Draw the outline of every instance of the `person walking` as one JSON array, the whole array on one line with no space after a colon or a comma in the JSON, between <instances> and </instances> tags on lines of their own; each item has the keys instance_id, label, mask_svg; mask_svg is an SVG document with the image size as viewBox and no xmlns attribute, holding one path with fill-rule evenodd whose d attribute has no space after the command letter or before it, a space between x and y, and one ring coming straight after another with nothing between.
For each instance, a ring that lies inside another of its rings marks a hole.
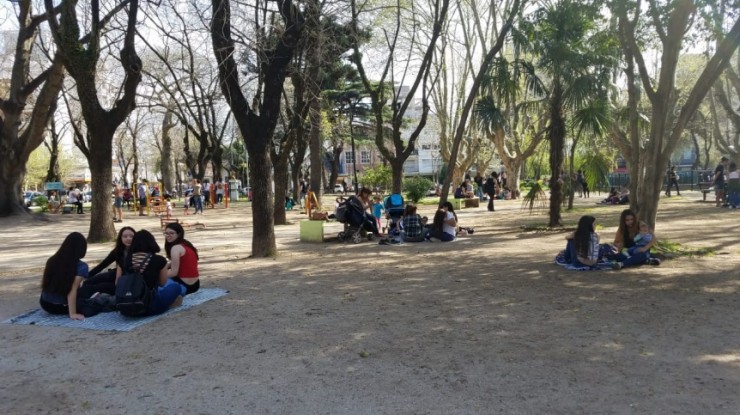
<instances>
[{"instance_id":1,"label":"person walking","mask_svg":"<svg viewBox=\"0 0 740 415\"><path fill-rule=\"evenodd\" d=\"M675 186L677 195L680 196L680 192L678 182L678 175L676 171L676 166L671 166L666 174L666 179L667 183L666 196L671 197L671 189Z\"/></svg>"},{"instance_id":2,"label":"person walking","mask_svg":"<svg viewBox=\"0 0 740 415\"><path fill-rule=\"evenodd\" d=\"M490 176L486 181L484 185L484 192L488 194L489 198L487 210L492 212L495 211L494 204L494 199L496 198L498 182L498 176L496 172L492 172Z\"/></svg>"},{"instance_id":3,"label":"person walking","mask_svg":"<svg viewBox=\"0 0 740 415\"><path fill-rule=\"evenodd\" d=\"M713 180L713 184L715 191L715 197L716 207L721 207L723 202L726 202L725 193L725 176L724 174L726 166L728 163L728 157L723 156L720 162L715 169L714 174Z\"/></svg>"},{"instance_id":4,"label":"person walking","mask_svg":"<svg viewBox=\"0 0 740 415\"><path fill-rule=\"evenodd\" d=\"M200 211L201 214L203 214L203 210L202 187L201 183L199 179L194 179L193 191L191 196L194 202L195 209L194 214L196 214Z\"/></svg>"},{"instance_id":5,"label":"person walking","mask_svg":"<svg viewBox=\"0 0 740 415\"><path fill-rule=\"evenodd\" d=\"M122 222L122 215L123 193L118 183L115 183L113 188L114 202L114 222Z\"/></svg>"}]
</instances>

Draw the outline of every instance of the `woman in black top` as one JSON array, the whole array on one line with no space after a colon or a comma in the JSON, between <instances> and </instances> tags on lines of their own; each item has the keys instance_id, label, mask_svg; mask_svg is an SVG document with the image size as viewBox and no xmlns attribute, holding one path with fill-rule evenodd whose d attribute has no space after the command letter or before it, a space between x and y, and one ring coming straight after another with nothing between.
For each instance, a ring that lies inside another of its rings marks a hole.
<instances>
[{"instance_id":1,"label":"woman in black top","mask_svg":"<svg viewBox=\"0 0 740 415\"><path fill-rule=\"evenodd\" d=\"M83 320L84 316L78 312L78 298L84 298L78 295L78 289L83 278L87 276L88 270L87 264L81 260L86 255L87 243L83 235L75 231L67 236L56 253L47 260L42 279L40 303L41 308L52 314L68 314L71 319L78 320Z\"/></svg>"},{"instance_id":2,"label":"woman in black top","mask_svg":"<svg viewBox=\"0 0 740 415\"><path fill-rule=\"evenodd\" d=\"M89 277L84 280L81 288L88 298L96 292L115 295L115 288L116 270L114 269L103 271L105 268L114 263L118 266L123 265L129 249L136 231L131 227L128 226L121 228L117 236L114 249L109 253L107 257L89 272Z\"/></svg>"},{"instance_id":3,"label":"woman in black top","mask_svg":"<svg viewBox=\"0 0 740 415\"><path fill-rule=\"evenodd\" d=\"M163 313L170 308L178 306L182 303L182 299L180 285L167 277L167 260L157 253L161 250L152 234L145 230L139 230L134 236L124 266L119 265L116 272L116 281L125 271L132 271L139 272L144 278L147 287L153 291L153 297L146 315L154 315Z\"/></svg>"}]
</instances>

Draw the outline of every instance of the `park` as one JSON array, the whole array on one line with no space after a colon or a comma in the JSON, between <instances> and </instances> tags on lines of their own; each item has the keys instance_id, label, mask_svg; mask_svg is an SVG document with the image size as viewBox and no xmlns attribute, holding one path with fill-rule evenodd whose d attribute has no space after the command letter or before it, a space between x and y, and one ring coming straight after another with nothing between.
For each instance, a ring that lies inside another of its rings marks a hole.
<instances>
[{"instance_id":1,"label":"park","mask_svg":"<svg viewBox=\"0 0 740 415\"><path fill-rule=\"evenodd\" d=\"M737 414L740 403L739 269L740 159L740 7L725 0L568 0L454 1L176 0L11 0L0 2L0 377L0 413L172 414Z\"/></svg>"},{"instance_id":2,"label":"park","mask_svg":"<svg viewBox=\"0 0 740 415\"><path fill-rule=\"evenodd\" d=\"M209 209L200 219L207 229L188 231L188 237L200 250L203 285L228 289L228 295L163 318L128 333L3 324L0 336L4 384L0 390L3 413L350 413L354 414L593 413L735 413L740 401L740 336L735 328L738 317L740 240L737 236L737 210L720 209L701 201L701 193L688 191L661 204L658 238L679 243L687 250L703 254L666 257L660 267L645 266L617 271L567 271L553 263L553 256L563 247L565 231L542 231L546 212L527 213L518 201L501 201L494 213L478 207L459 211L461 223L477 226L475 234L452 243L423 243L383 246L375 243L299 242L298 222L306 217L297 211L288 212L291 224L275 227L280 254L273 258L248 258L243 247L250 239L249 204L239 203L227 210ZM75 215L49 215L48 220L0 221L0 321L37 307L40 275L44 262L67 232L84 227L87 219ZM571 230L580 214L595 215L602 240L610 241L622 206L596 206L594 196L564 215L565 228ZM152 231L161 242L158 218L131 216L123 224ZM94 264L105 256L110 244L93 244L84 260ZM421 206L426 215L434 206Z\"/></svg>"}]
</instances>

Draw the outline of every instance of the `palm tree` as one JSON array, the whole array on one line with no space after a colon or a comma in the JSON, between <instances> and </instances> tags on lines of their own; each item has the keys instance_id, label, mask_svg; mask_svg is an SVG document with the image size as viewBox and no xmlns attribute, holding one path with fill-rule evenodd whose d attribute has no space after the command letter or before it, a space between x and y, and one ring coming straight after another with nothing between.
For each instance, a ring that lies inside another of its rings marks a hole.
<instances>
[{"instance_id":1,"label":"palm tree","mask_svg":"<svg viewBox=\"0 0 740 415\"><path fill-rule=\"evenodd\" d=\"M567 129L566 121L569 114L574 115L580 110L590 107L596 101L606 101L610 76L617 61L617 44L596 3L583 3L570 0L560 0L546 5L531 14L521 27L522 36L515 36L515 39L527 40L520 46L537 58L535 65L539 78L548 80L547 97L548 116L547 137L550 142L550 167L551 171L550 186L551 194L550 198L549 227L561 226L563 150ZM575 125L576 130L600 124ZM575 123L580 119L574 117ZM587 121L593 118L584 117Z\"/></svg>"}]
</instances>

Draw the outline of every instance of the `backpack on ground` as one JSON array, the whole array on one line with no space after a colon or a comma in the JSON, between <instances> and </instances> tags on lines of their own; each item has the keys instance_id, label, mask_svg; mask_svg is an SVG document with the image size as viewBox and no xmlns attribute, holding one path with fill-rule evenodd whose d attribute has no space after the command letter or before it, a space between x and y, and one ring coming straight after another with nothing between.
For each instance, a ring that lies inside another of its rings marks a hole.
<instances>
[{"instance_id":1,"label":"backpack on ground","mask_svg":"<svg viewBox=\"0 0 740 415\"><path fill-rule=\"evenodd\" d=\"M147 285L142 273L147 266L152 257L151 253L138 269L138 271L128 268L119 278L116 284L116 292L115 297L117 310L123 315L131 317L143 316L147 313L153 297L153 292Z\"/></svg>"}]
</instances>

